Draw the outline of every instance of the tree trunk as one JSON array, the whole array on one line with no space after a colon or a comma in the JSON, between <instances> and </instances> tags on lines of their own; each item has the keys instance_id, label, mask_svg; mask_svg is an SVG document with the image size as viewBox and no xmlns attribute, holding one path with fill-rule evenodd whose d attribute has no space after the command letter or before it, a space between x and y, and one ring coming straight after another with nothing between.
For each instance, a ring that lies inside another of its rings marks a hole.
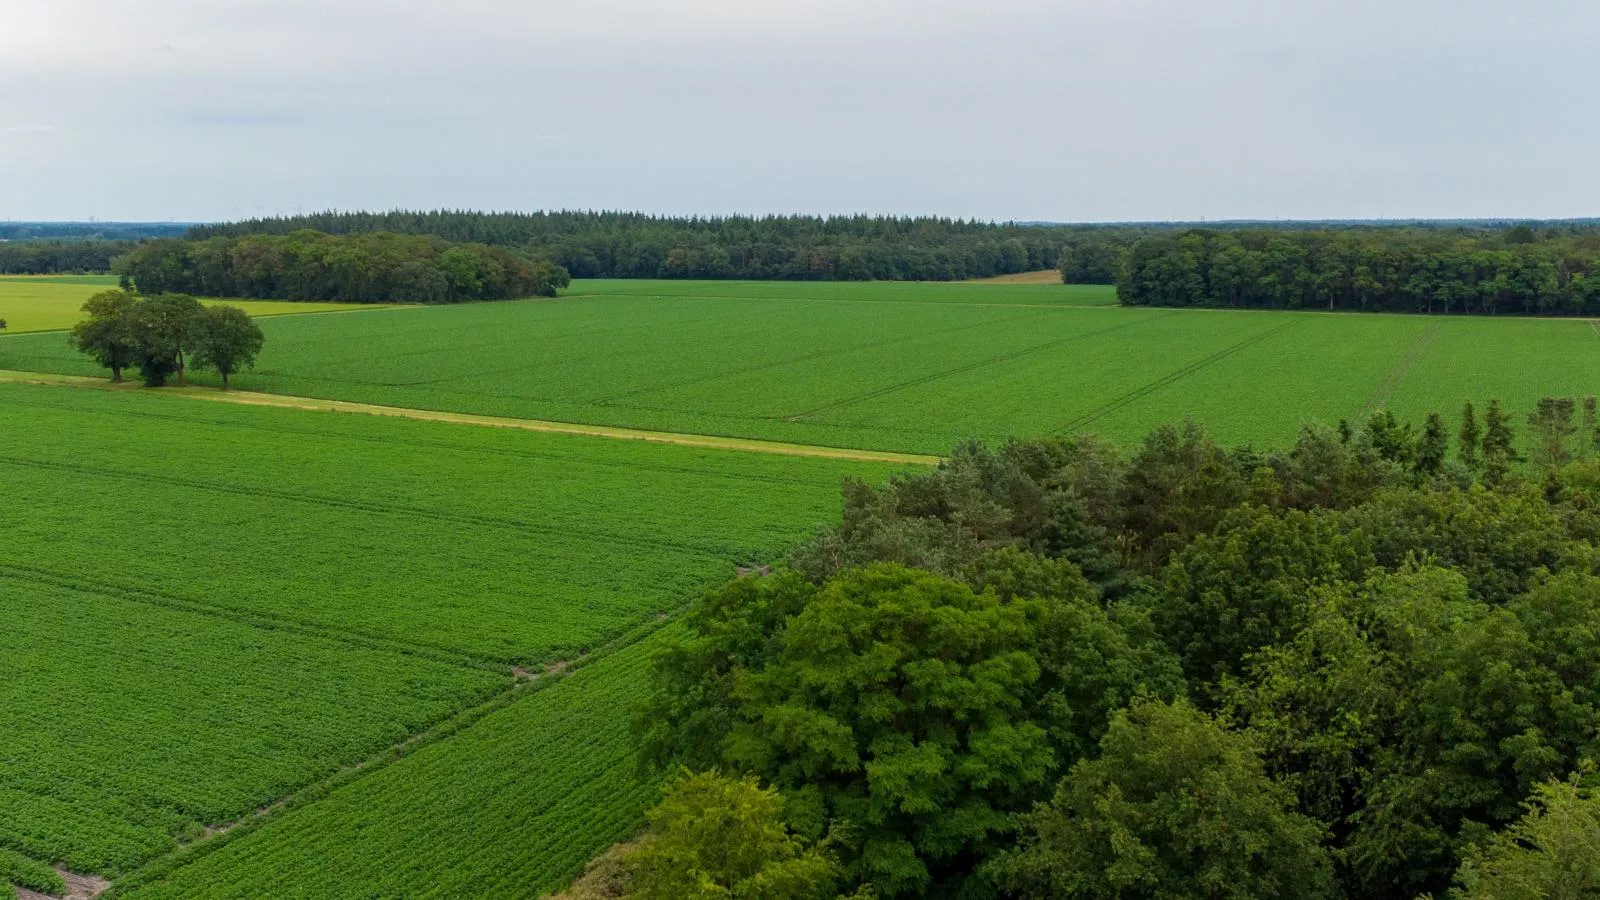
<instances>
[{"instance_id":1,"label":"tree trunk","mask_svg":"<svg viewBox=\"0 0 1600 900\"><path fill-rule=\"evenodd\" d=\"M180 349L177 353L176 362L177 360L177 382L180 387L186 385L185 374L185 363L183 353Z\"/></svg>"},{"instance_id":2,"label":"tree trunk","mask_svg":"<svg viewBox=\"0 0 1600 900\"><path fill-rule=\"evenodd\" d=\"M120 366L112 366L113 376L113 383L122 383L122 371Z\"/></svg>"},{"instance_id":3,"label":"tree trunk","mask_svg":"<svg viewBox=\"0 0 1600 900\"><path fill-rule=\"evenodd\" d=\"M229 372L225 369L221 371L222 379L222 391L229 391Z\"/></svg>"}]
</instances>

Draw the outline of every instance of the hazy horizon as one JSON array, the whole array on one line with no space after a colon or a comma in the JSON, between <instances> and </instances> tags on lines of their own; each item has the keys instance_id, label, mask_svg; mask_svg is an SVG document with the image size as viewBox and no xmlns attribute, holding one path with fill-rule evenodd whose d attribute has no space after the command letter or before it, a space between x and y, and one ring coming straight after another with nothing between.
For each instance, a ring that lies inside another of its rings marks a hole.
<instances>
[{"instance_id":1,"label":"hazy horizon","mask_svg":"<svg viewBox=\"0 0 1600 900\"><path fill-rule=\"evenodd\" d=\"M1571 0L1536 0L1513 7L1484 0L1435 0L1275 3L1270 0L994 0L979 7L953 0L775 0L757 5L718 0L471 0L449 5L351 0L210 3L200 0L12 0L0 47L0 217L13 221L215 221L336 208L623 209L670 215L873 214L1084 223L1145 222L1579 218L1600 215L1600 175L1587 157L1600 142L1600 122L1585 114L1588 51L1600 36L1600 8Z\"/></svg>"}]
</instances>

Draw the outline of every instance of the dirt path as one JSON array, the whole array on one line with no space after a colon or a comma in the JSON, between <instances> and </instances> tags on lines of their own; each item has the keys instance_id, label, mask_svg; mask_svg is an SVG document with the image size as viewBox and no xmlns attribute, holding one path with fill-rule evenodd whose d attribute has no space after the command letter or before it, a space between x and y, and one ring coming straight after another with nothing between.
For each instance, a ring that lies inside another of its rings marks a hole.
<instances>
[{"instance_id":1,"label":"dirt path","mask_svg":"<svg viewBox=\"0 0 1600 900\"><path fill-rule=\"evenodd\" d=\"M213 388L193 386L146 390L134 384L115 385L103 378L0 370L0 382L139 392L144 395L292 409L364 414L483 427L492 427L627 440L636 440L693 447L793 456L931 466L939 463L939 456L829 447L729 437L642 430L629 428L447 412L242 391L224 392Z\"/></svg>"}]
</instances>

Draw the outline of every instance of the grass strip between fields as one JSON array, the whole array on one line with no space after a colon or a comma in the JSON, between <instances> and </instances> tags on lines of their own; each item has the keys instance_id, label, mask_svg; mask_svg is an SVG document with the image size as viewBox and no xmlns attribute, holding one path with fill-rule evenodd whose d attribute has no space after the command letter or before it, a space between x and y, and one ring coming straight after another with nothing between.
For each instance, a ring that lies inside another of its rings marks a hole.
<instances>
[{"instance_id":1,"label":"grass strip between fields","mask_svg":"<svg viewBox=\"0 0 1600 900\"><path fill-rule=\"evenodd\" d=\"M148 391L134 384L116 385L104 378L0 370L0 382L142 392L153 395L302 410L354 413L484 427L512 428L531 431L672 444L681 446L828 459L842 459L912 465L936 465L941 458L929 455L829 447L720 436L643 430L629 428L438 411L284 395L239 391L224 391L202 386L170 387Z\"/></svg>"}]
</instances>

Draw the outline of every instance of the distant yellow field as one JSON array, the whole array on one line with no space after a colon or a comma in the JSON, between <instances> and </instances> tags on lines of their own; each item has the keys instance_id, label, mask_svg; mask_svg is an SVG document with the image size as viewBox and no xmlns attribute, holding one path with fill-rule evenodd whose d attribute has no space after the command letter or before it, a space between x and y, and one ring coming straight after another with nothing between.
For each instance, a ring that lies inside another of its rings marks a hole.
<instances>
[{"instance_id":1,"label":"distant yellow field","mask_svg":"<svg viewBox=\"0 0 1600 900\"><path fill-rule=\"evenodd\" d=\"M980 279L972 279L970 283L1007 284L1049 284L1060 285L1062 281L1060 271L1053 269L1041 270L1003 275Z\"/></svg>"},{"instance_id":2,"label":"distant yellow field","mask_svg":"<svg viewBox=\"0 0 1600 900\"><path fill-rule=\"evenodd\" d=\"M7 322L6 334L67 329L83 318L81 307L85 299L95 293L115 286L111 284L82 283L88 279L67 277L59 279L42 277L28 278L0 277L0 319ZM384 306L376 304L351 304L205 299L206 304L223 302L238 306L252 316L267 316L355 309L376 309Z\"/></svg>"}]
</instances>

